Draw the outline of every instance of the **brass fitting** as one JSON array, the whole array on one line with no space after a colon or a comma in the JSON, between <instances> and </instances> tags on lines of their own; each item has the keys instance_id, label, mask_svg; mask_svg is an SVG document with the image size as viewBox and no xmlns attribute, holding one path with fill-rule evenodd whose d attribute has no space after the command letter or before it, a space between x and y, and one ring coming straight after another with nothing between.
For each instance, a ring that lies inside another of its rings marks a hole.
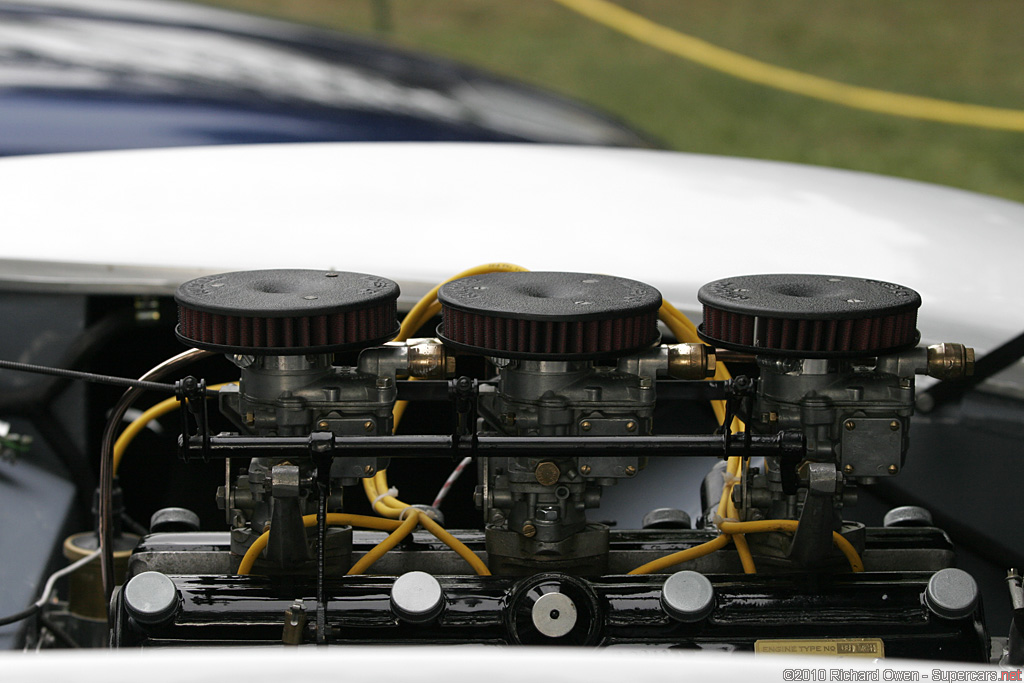
<instances>
[{"instance_id":1,"label":"brass fitting","mask_svg":"<svg viewBox=\"0 0 1024 683\"><path fill-rule=\"evenodd\" d=\"M672 378L698 380L713 377L716 370L716 356L713 348L700 343L683 343L670 346L668 350L668 373Z\"/></svg>"},{"instance_id":2,"label":"brass fitting","mask_svg":"<svg viewBox=\"0 0 1024 683\"><path fill-rule=\"evenodd\" d=\"M927 347L927 375L940 380L968 377L974 374L975 352L973 348L957 343L950 343L946 342Z\"/></svg>"},{"instance_id":3,"label":"brass fitting","mask_svg":"<svg viewBox=\"0 0 1024 683\"><path fill-rule=\"evenodd\" d=\"M560 470L554 462L548 461L540 462L535 471L535 476L538 483L544 486L552 486L556 484L561 474Z\"/></svg>"},{"instance_id":4,"label":"brass fitting","mask_svg":"<svg viewBox=\"0 0 1024 683\"><path fill-rule=\"evenodd\" d=\"M443 345L437 339L414 339L407 342L409 376L422 379L443 379L455 373L455 357L447 354Z\"/></svg>"}]
</instances>

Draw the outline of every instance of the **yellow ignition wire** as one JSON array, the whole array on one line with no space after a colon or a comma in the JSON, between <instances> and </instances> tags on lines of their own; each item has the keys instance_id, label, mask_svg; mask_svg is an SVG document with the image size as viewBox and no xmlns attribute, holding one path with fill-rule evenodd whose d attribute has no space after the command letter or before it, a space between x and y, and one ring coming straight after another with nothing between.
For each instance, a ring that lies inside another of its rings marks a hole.
<instances>
[{"instance_id":1,"label":"yellow ignition wire","mask_svg":"<svg viewBox=\"0 0 1024 683\"><path fill-rule=\"evenodd\" d=\"M347 572L348 575L363 574L381 557L412 533L418 524L419 518L419 512L414 510L393 532L365 555Z\"/></svg>"},{"instance_id":2,"label":"yellow ignition wire","mask_svg":"<svg viewBox=\"0 0 1024 683\"><path fill-rule=\"evenodd\" d=\"M364 487L375 502L374 510L383 516L398 519L406 518L417 515L419 519L419 524L468 562L478 575L490 575L489 569L469 548L448 532L438 523L427 515L416 509L405 512L410 506L389 496L380 496L377 488L378 482L378 476L363 479ZM386 501L390 500L406 507L402 508L387 507Z\"/></svg>"},{"instance_id":3,"label":"yellow ignition wire","mask_svg":"<svg viewBox=\"0 0 1024 683\"><path fill-rule=\"evenodd\" d=\"M121 460L127 447L134 439L150 422L178 409L181 403L175 398L168 398L156 404L145 411L137 418L131 422L119 436L113 447L113 474L116 476ZM234 383L223 383L210 386L207 390L219 390Z\"/></svg>"},{"instance_id":4,"label":"yellow ignition wire","mask_svg":"<svg viewBox=\"0 0 1024 683\"><path fill-rule=\"evenodd\" d=\"M664 301L659 311L659 318L669 329L680 343L704 343L697 334L697 328L688 317L669 302ZM724 422L726 411L724 401L711 401L712 408L720 424ZM731 375L724 363L717 363L714 380L723 381L730 379ZM735 417L730 427L734 434L742 429L742 423Z\"/></svg>"},{"instance_id":5,"label":"yellow ignition wire","mask_svg":"<svg viewBox=\"0 0 1024 683\"><path fill-rule=\"evenodd\" d=\"M361 515L331 513L327 514L327 524L333 526L345 525L391 532L393 533L374 548L346 573L350 575L363 573L386 553L411 533L417 525L421 525L439 540L468 562L478 575L490 575L489 569L467 546L441 527L437 522L417 510L412 510L403 522ZM253 543L244 555L237 572L238 575L249 575L256 560L265 549L269 540L269 530L260 535ZM316 526L318 517L314 514L302 516L304 527Z\"/></svg>"},{"instance_id":6,"label":"yellow ignition wire","mask_svg":"<svg viewBox=\"0 0 1024 683\"><path fill-rule=\"evenodd\" d=\"M405 317L396 340L403 341L412 336L426 320L437 314L426 315L430 306L436 302L439 289L444 284L451 281L477 275L499 272L527 272L527 269L517 265L508 263L492 263L477 266L458 273L433 288L421 298Z\"/></svg>"},{"instance_id":7,"label":"yellow ignition wire","mask_svg":"<svg viewBox=\"0 0 1024 683\"><path fill-rule=\"evenodd\" d=\"M389 495L380 495L388 491L385 471L381 470L373 477L367 477L362 480L365 493L375 512L385 517L393 519L399 519L404 511L409 505ZM379 489L382 484L385 488Z\"/></svg>"},{"instance_id":8,"label":"yellow ignition wire","mask_svg":"<svg viewBox=\"0 0 1024 683\"><path fill-rule=\"evenodd\" d=\"M479 576L490 576L491 572L481 559L474 554L468 547L448 532L425 513L419 513L419 523L439 540L444 543L461 557L466 560Z\"/></svg>"},{"instance_id":9,"label":"yellow ignition wire","mask_svg":"<svg viewBox=\"0 0 1024 683\"><path fill-rule=\"evenodd\" d=\"M334 513L327 513L327 524L331 526L349 525L378 530L393 531L399 527L399 522L369 516ZM244 555L238 568L237 575L249 575L257 558L261 554L268 544L270 532L266 531L255 540ZM312 527L317 525L317 514L304 515L302 519L305 527Z\"/></svg>"},{"instance_id":10,"label":"yellow ignition wire","mask_svg":"<svg viewBox=\"0 0 1024 683\"><path fill-rule=\"evenodd\" d=\"M657 572L680 563L699 558L726 546L731 538L734 541L747 533L757 533L778 531L795 532L800 524L795 520L763 520L748 522L722 522L718 524L722 535L708 542L658 559L643 565L629 572L629 574L647 574ZM833 542L846 558L853 572L861 572L865 571L862 559L849 541L837 532L833 532Z\"/></svg>"},{"instance_id":11,"label":"yellow ignition wire","mask_svg":"<svg viewBox=\"0 0 1024 683\"><path fill-rule=\"evenodd\" d=\"M665 323L680 342L689 343L703 343L697 334L697 328L688 317L669 302L664 301L659 312L659 318ZM745 573L757 573L752 554L746 541L741 533L732 538L740 558ZM734 481L729 481L723 488L718 511L719 517L737 519L738 514L731 497ZM734 480L741 475L743 468L741 458L733 457L728 460L727 469L728 479ZM712 408L720 424L724 422L726 414L725 401L712 401ZM714 379L722 381L730 379L731 375L724 363L717 363ZM742 429L742 423L738 418L734 418L729 428L734 434Z\"/></svg>"},{"instance_id":12,"label":"yellow ignition wire","mask_svg":"<svg viewBox=\"0 0 1024 683\"><path fill-rule=\"evenodd\" d=\"M733 456L727 461L726 480L720 500L717 512L719 517L723 519L738 519L738 513L732 500L732 491L737 479L742 473L743 463L741 457ZM756 573L756 568L751 551L744 537L740 534L732 538L737 549L744 572L749 574Z\"/></svg>"},{"instance_id":13,"label":"yellow ignition wire","mask_svg":"<svg viewBox=\"0 0 1024 683\"><path fill-rule=\"evenodd\" d=\"M725 547L730 542L730 537L724 533L710 541L666 556L645 564L632 570L628 573L632 575L648 574L657 572L677 564L702 557Z\"/></svg>"},{"instance_id":14,"label":"yellow ignition wire","mask_svg":"<svg viewBox=\"0 0 1024 683\"><path fill-rule=\"evenodd\" d=\"M364 490L375 511L385 517L396 519L401 517L408 505L392 496L385 495L389 488L385 471L380 471L371 479L364 479ZM441 306L436 300L439 285L430 291L412 308L403 321L396 341L404 341L417 332L425 322L439 313ZM689 318L666 300L659 311L659 317L681 343L702 343L696 331L696 327ZM702 556L726 545L731 538L724 534L720 539L673 555L667 566ZM523 272L527 270L511 264L488 264L464 271L446 281L492 272ZM738 535L736 544L745 573L754 573L756 569L748 546L742 535ZM732 483L724 488L719 512L722 517L728 516L735 518L736 512L731 500ZM726 419L724 401L713 401L712 407L720 423ZM394 411L394 423L397 428L408 402L397 401ZM726 380L731 377L724 363L718 363L716 369L715 379ZM736 477L740 469L740 458L735 458L730 461L732 477ZM730 427L733 432L739 431L741 424L737 418Z\"/></svg>"},{"instance_id":15,"label":"yellow ignition wire","mask_svg":"<svg viewBox=\"0 0 1024 683\"><path fill-rule=\"evenodd\" d=\"M735 534L730 537L737 549L744 573L749 574L754 574L757 572L753 557L746 540L744 534Z\"/></svg>"},{"instance_id":16,"label":"yellow ignition wire","mask_svg":"<svg viewBox=\"0 0 1024 683\"><path fill-rule=\"evenodd\" d=\"M413 509L408 512L405 519L389 536L376 546L355 564L347 573L348 575L363 574L380 558L410 534L418 524L422 526L439 540L450 548L467 561L477 574L483 576L492 575L487 567L468 547L445 530L436 522L418 510Z\"/></svg>"},{"instance_id":17,"label":"yellow ignition wire","mask_svg":"<svg viewBox=\"0 0 1024 683\"><path fill-rule=\"evenodd\" d=\"M794 532L798 529L799 522L795 520L762 520L747 522L722 522L718 525L723 533L756 533L777 531ZM854 572L864 572L863 562L856 550L849 541L837 532L833 532L833 542L845 556Z\"/></svg>"},{"instance_id":18,"label":"yellow ignition wire","mask_svg":"<svg viewBox=\"0 0 1024 683\"><path fill-rule=\"evenodd\" d=\"M463 271L447 279L430 290L418 301L404 318L395 341L405 341L413 335L430 319L439 314L441 306L437 299L437 294L441 286L447 282L472 276L496 272L528 272L526 268L513 264L500 262L480 265ZM364 491L374 510L383 516L397 519L409 505L392 496L377 497L389 490L386 470L381 470L376 474L372 483L363 479ZM393 410L395 430L397 428L406 409L408 402L400 399L395 405Z\"/></svg>"}]
</instances>

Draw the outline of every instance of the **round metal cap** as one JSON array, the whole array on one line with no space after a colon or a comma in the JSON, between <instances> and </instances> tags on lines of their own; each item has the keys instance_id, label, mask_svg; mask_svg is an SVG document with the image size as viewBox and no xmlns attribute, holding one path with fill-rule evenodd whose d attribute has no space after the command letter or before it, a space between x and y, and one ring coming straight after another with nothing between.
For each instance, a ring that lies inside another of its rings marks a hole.
<instances>
[{"instance_id":1,"label":"round metal cap","mask_svg":"<svg viewBox=\"0 0 1024 683\"><path fill-rule=\"evenodd\" d=\"M714 589L710 581L702 574L687 569L673 574L665 582L661 595L661 605L667 614L678 621L690 623L700 621L710 615L715 605Z\"/></svg>"},{"instance_id":2,"label":"round metal cap","mask_svg":"<svg viewBox=\"0 0 1024 683\"><path fill-rule=\"evenodd\" d=\"M148 571L137 575L130 579L124 588L124 601L127 612L137 622L148 625L157 625L166 622L172 618L178 609L180 596L174 583L169 577L159 572Z\"/></svg>"},{"instance_id":3,"label":"round metal cap","mask_svg":"<svg viewBox=\"0 0 1024 683\"><path fill-rule=\"evenodd\" d=\"M658 508L650 511L642 518L642 529L691 529L691 520L689 514L685 511L673 508Z\"/></svg>"},{"instance_id":4,"label":"round metal cap","mask_svg":"<svg viewBox=\"0 0 1024 683\"><path fill-rule=\"evenodd\" d=\"M392 586L390 602L393 613L400 619L412 623L428 623L440 615L445 603L445 598L441 585L434 576L421 571L412 571L404 574L398 578Z\"/></svg>"},{"instance_id":5,"label":"round metal cap","mask_svg":"<svg viewBox=\"0 0 1024 683\"><path fill-rule=\"evenodd\" d=\"M198 531L200 527L200 521L198 515L190 510L178 507L168 507L156 511L151 517L149 529L151 533L160 532Z\"/></svg>"},{"instance_id":6,"label":"round metal cap","mask_svg":"<svg viewBox=\"0 0 1024 683\"><path fill-rule=\"evenodd\" d=\"M938 616L947 619L958 619L966 617L973 613L979 600L979 590L974 578L968 573L958 568L948 568L936 572L929 581L924 596L924 601L927 607Z\"/></svg>"},{"instance_id":7,"label":"round metal cap","mask_svg":"<svg viewBox=\"0 0 1024 683\"><path fill-rule=\"evenodd\" d=\"M532 621L537 630L542 634L551 638L556 638L564 636L570 632L576 624L578 616L575 603L566 594L555 592L544 594L537 599L532 608Z\"/></svg>"},{"instance_id":8,"label":"round metal cap","mask_svg":"<svg viewBox=\"0 0 1024 683\"><path fill-rule=\"evenodd\" d=\"M901 506L890 510L884 515L883 524L886 527L924 527L933 526L933 521L931 513L925 508L917 506Z\"/></svg>"}]
</instances>

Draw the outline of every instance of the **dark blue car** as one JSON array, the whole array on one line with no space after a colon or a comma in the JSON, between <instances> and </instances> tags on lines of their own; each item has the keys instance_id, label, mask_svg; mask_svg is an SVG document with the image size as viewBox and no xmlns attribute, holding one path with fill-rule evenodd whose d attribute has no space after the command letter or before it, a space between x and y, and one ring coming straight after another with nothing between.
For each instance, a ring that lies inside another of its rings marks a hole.
<instances>
[{"instance_id":1,"label":"dark blue car","mask_svg":"<svg viewBox=\"0 0 1024 683\"><path fill-rule=\"evenodd\" d=\"M500 141L621 146L650 146L641 136L598 112L565 99L458 64L335 33L191 5L165 2L41 1L0 2L0 155L244 143L355 141Z\"/></svg>"}]
</instances>

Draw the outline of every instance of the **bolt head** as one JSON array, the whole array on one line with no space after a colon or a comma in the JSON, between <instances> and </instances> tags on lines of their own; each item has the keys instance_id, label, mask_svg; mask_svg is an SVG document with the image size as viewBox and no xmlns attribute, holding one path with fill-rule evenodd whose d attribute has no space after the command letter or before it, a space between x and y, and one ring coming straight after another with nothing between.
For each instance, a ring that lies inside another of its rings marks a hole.
<instances>
[{"instance_id":1,"label":"bolt head","mask_svg":"<svg viewBox=\"0 0 1024 683\"><path fill-rule=\"evenodd\" d=\"M637 427L637 426L636 422L632 421L628 421L625 426L627 431L631 432L636 431Z\"/></svg>"},{"instance_id":2,"label":"bolt head","mask_svg":"<svg viewBox=\"0 0 1024 683\"><path fill-rule=\"evenodd\" d=\"M375 467L368 465L364 467L364 474L367 476L371 476L375 474Z\"/></svg>"},{"instance_id":3,"label":"bolt head","mask_svg":"<svg viewBox=\"0 0 1024 683\"><path fill-rule=\"evenodd\" d=\"M628 476L634 476L637 472L637 468L634 466L630 465L625 468L625 474Z\"/></svg>"},{"instance_id":4,"label":"bolt head","mask_svg":"<svg viewBox=\"0 0 1024 683\"><path fill-rule=\"evenodd\" d=\"M847 420L844 424L844 427L848 430L854 430L856 426L855 422L851 420Z\"/></svg>"},{"instance_id":5,"label":"bolt head","mask_svg":"<svg viewBox=\"0 0 1024 683\"><path fill-rule=\"evenodd\" d=\"M329 424L326 420L322 420L317 423L317 428L320 430L325 430L329 429Z\"/></svg>"},{"instance_id":6,"label":"bolt head","mask_svg":"<svg viewBox=\"0 0 1024 683\"><path fill-rule=\"evenodd\" d=\"M537 532L536 527L531 523L528 522L522 526L522 534L527 537L531 538L535 536Z\"/></svg>"},{"instance_id":7,"label":"bolt head","mask_svg":"<svg viewBox=\"0 0 1024 683\"><path fill-rule=\"evenodd\" d=\"M898 474L899 468L897 465L893 464L888 467L888 473L892 475Z\"/></svg>"},{"instance_id":8,"label":"bolt head","mask_svg":"<svg viewBox=\"0 0 1024 683\"><path fill-rule=\"evenodd\" d=\"M900 427L900 422L896 420L892 420L894 421L891 421L889 426L892 431L899 431Z\"/></svg>"},{"instance_id":9,"label":"bolt head","mask_svg":"<svg viewBox=\"0 0 1024 683\"><path fill-rule=\"evenodd\" d=\"M854 469L853 465L848 464L843 467L843 472L846 474L853 474L854 470Z\"/></svg>"},{"instance_id":10,"label":"bolt head","mask_svg":"<svg viewBox=\"0 0 1024 683\"><path fill-rule=\"evenodd\" d=\"M588 421L585 420L579 424L582 431L588 431L592 428L592 424Z\"/></svg>"},{"instance_id":11,"label":"bolt head","mask_svg":"<svg viewBox=\"0 0 1024 683\"><path fill-rule=\"evenodd\" d=\"M535 512L537 519L541 521L550 522L558 521L560 514L559 508L555 506L546 506L538 508Z\"/></svg>"},{"instance_id":12,"label":"bolt head","mask_svg":"<svg viewBox=\"0 0 1024 683\"><path fill-rule=\"evenodd\" d=\"M363 427L366 432L371 432L373 431L375 427L374 422L370 421L366 421L363 423Z\"/></svg>"},{"instance_id":13,"label":"bolt head","mask_svg":"<svg viewBox=\"0 0 1024 683\"><path fill-rule=\"evenodd\" d=\"M591 466L587 465L583 465L578 469L580 469L580 473L584 475L589 475L591 471Z\"/></svg>"}]
</instances>

